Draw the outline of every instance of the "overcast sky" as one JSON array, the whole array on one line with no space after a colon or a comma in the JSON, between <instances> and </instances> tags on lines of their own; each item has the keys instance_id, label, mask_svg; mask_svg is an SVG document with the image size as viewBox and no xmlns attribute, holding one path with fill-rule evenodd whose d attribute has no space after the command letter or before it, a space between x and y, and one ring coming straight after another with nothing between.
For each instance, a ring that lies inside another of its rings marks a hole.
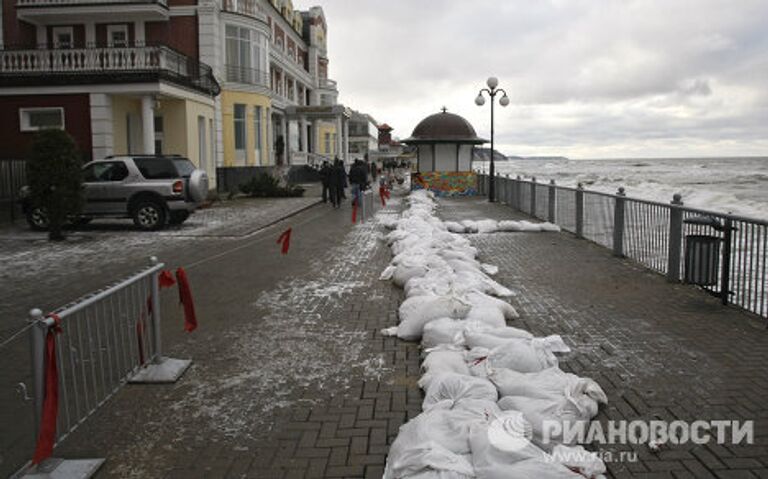
<instances>
[{"instance_id":1,"label":"overcast sky","mask_svg":"<svg viewBox=\"0 0 768 479\"><path fill-rule=\"evenodd\" d=\"M489 75L495 75L512 100L507 108L496 107L496 148L511 155L561 155L577 158L768 155L768 0L295 0L298 9L318 4L324 8L329 27L330 76L339 82L340 102L390 124L399 138L407 137L420 119L444 106L470 120L480 136L489 137L490 116L489 103L477 108L473 100Z\"/></svg>"}]
</instances>

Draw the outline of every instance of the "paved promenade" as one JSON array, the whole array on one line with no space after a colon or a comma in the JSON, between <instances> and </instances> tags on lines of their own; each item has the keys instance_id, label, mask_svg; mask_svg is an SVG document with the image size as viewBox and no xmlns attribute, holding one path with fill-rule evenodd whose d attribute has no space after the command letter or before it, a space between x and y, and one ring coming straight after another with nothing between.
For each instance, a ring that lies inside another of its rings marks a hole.
<instances>
[{"instance_id":1,"label":"paved promenade","mask_svg":"<svg viewBox=\"0 0 768 479\"><path fill-rule=\"evenodd\" d=\"M608 463L609 470L616 478L745 478L768 477L768 355L768 333L765 322L731 307L724 307L714 298L693 287L666 283L665 279L628 260L615 259L610 251L567 233L501 233L471 237L483 261L500 266L497 281L520 292L513 302L523 317L516 323L538 335L561 334L575 351L567 356L562 369L595 379L605 389L610 402L597 418L604 424L609 420L730 420L755 420L755 445L731 447L719 445L664 447L657 453L646 447L635 447L639 461ZM491 204L481 199L441 200L441 219L525 219L505 206ZM634 449L628 446L600 448L615 453Z\"/></svg>"},{"instance_id":2,"label":"paved promenade","mask_svg":"<svg viewBox=\"0 0 768 479\"><path fill-rule=\"evenodd\" d=\"M193 334L184 334L175 292L163 293L163 338L169 356L193 358L193 366L176 385L127 385L56 450L58 456L108 458L98 478L247 478L381 477L388 448L402 423L421 412L418 344L380 337L378 330L394 324L403 292L377 278L392 256L380 238L383 229L375 222L351 226L349 205L338 211L320 204L269 226L230 236L172 242L157 254L172 268L182 264L189 272L201 326ZM512 301L523 316L515 324L540 335L561 334L573 349L562 368L598 380L609 396L609 405L597 416L600 421L624 419L755 420L755 446L729 447L713 445L662 449L653 453L646 446L636 447L638 461L609 463L611 475L618 478L768 478L768 407L763 404L768 388L768 333L762 323L689 286L672 285L630 261L615 259L607 250L565 233L503 233L470 236L483 261L499 265L498 281L520 292ZM521 219L508 208L476 199L440 200L442 219ZM284 257L274 241L286 227L293 227L291 251ZM391 217L401 210L396 198L380 217ZM630 450L610 446L607 451Z\"/></svg>"}]
</instances>

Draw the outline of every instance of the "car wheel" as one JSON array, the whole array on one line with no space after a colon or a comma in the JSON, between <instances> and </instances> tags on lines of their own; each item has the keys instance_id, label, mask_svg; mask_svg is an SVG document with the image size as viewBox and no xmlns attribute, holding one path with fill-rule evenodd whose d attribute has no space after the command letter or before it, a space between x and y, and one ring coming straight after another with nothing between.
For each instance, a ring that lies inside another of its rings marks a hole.
<instances>
[{"instance_id":1,"label":"car wheel","mask_svg":"<svg viewBox=\"0 0 768 479\"><path fill-rule=\"evenodd\" d=\"M26 219L31 229L38 231L46 231L49 227L49 220L47 212L44 208L36 207L29 210L26 215Z\"/></svg>"},{"instance_id":2,"label":"car wheel","mask_svg":"<svg viewBox=\"0 0 768 479\"><path fill-rule=\"evenodd\" d=\"M169 219L169 224L173 225L177 225L181 224L189 218L190 214L187 210L180 211L171 211Z\"/></svg>"},{"instance_id":3,"label":"car wheel","mask_svg":"<svg viewBox=\"0 0 768 479\"><path fill-rule=\"evenodd\" d=\"M133 215L134 224L143 230L150 231L161 229L166 224L166 211L165 206L158 202L149 200L151 201L141 201L134 210Z\"/></svg>"}]
</instances>

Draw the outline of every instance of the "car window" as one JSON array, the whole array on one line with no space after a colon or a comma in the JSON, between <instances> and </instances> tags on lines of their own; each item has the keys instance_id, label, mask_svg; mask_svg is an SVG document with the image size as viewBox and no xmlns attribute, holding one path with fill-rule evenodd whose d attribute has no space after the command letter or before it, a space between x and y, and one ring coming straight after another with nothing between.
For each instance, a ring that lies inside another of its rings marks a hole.
<instances>
[{"instance_id":1,"label":"car window","mask_svg":"<svg viewBox=\"0 0 768 479\"><path fill-rule=\"evenodd\" d=\"M186 177L190 176L195 169L194 164L189 160L185 158L176 158L172 160L177 170L181 176Z\"/></svg>"},{"instance_id":2,"label":"car window","mask_svg":"<svg viewBox=\"0 0 768 479\"><path fill-rule=\"evenodd\" d=\"M127 177L129 173L126 166L123 162L119 161L117 162L101 162L93 163L84 168L83 173L83 180L86 182L98 182L121 181Z\"/></svg>"},{"instance_id":3,"label":"car window","mask_svg":"<svg viewBox=\"0 0 768 479\"><path fill-rule=\"evenodd\" d=\"M137 167L142 175L146 179L169 179L178 178L179 175L173 163L167 158L153 158L134 158Z\"/></svg>"}]
</instances>

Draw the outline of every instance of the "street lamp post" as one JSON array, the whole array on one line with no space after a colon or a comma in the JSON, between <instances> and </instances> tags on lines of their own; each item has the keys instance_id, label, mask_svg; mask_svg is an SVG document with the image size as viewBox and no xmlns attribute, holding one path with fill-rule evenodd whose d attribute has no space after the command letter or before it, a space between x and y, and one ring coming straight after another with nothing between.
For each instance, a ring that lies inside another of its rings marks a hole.
<instances>
[{"instance_id":1,"label":"street lamp post","mask_svg":"<svg viewBox=\"0 0 768 479\"><path fill-rule=\"evenodd\" d=\"M475 102L478 106L484 105L485 101L483 93L487 93L490 98L491 122L491 140L490 163L489 194L489 202L495 202L495 179L494 146L494 98L500 91L504 95L498 100L502 107L506 107L510 101L506 92L502 88L497 88L499 80L495 77L489 77L487 81L488 88L481 89L476 97Z\"/></svg>"}]
</instances>

